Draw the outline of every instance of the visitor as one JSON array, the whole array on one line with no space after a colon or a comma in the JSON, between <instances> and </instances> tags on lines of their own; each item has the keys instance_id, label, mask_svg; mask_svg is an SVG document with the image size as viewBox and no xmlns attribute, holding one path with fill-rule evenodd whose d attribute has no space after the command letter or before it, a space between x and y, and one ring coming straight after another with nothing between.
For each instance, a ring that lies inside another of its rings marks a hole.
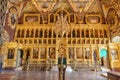
<instances>
[{"instance_id":1,"label":"visitor","mask_svg":"<svg viewBox=\"0 0 120 80\"><path fill-rule=\"evenodd\" d=\"M0 55L0 72L2 72L3 60L3 55Z\"/></svg>"},{"instance_id":2,"label":"visitor","mask_svg":"<svg viewBox=\"0 0 120 80\"><path fill-rule=\"evenodd\" d=\"M59 56L58 58L58 62L59 74L59 80L62 80L60 79L65 80L65 73L67 65L65 54L61 54L60 58Z\"/></svg>"},{"instance_id":3,"label":"visitor","mask_svg":"<svg viewBox=\"0 0 120 80\"><path fill-rule=\"evenodd\" d=\"M2 67L3 63L1 61L0 63L0 74L2 71Z\"/></svg>"}]
</instances>

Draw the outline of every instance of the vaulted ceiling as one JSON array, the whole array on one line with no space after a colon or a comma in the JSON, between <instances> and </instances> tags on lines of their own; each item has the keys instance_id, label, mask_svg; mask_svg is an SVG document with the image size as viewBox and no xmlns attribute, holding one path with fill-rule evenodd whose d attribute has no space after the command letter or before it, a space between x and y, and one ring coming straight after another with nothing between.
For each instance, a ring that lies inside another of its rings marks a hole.
<instances>
[{"instance_id":1,"label":"vaulted ceiling","mask_svg":"<svg viewBox=\"0 0 120 80\"><path fill-rule=\"evenodd\" d=\"M86 12L89 13L101 13L106 19L109 9L111 8L115 9L117 11L117 15L119 15L120 17L120 0L9 0L8 10L11 6L15 6L18 10L17 13L18 11L19 16L21 16L21 14L29 12L53 12L62 7L63 7L68 10L70 11L77 12L81 14L86 13Z\"/></svg>"},{"instance_id":2,"label":"vaulted ceiling","mask_svg":"<svg viewBox=\"0 0 120 80\"><path fill-rule=\"evenodd\" d=\"M97 13L101 14L105 24L109 24L111 27L110 26L110 31L112 35L112 36L116 36L116 35L120 36L120 0L8 0L8 3L6 15L9 19L9 14L13 13L17 15L17 19L20 20L21 20L21 17L23 17L24 12L25 13L38 13L42 14L47 13L53 13L57 11L58 9L62 9L63 8L70 12L70 13L74 13L79 15L84 18L85 14L92 13L90 14ZM11 30L14 30L15 26L14 28L13 26ZM10 21L8 20L10 19L6 20L4 21ZM6 25L4 26L8 26L10 25Z\"/></svg>"}]
</instances>

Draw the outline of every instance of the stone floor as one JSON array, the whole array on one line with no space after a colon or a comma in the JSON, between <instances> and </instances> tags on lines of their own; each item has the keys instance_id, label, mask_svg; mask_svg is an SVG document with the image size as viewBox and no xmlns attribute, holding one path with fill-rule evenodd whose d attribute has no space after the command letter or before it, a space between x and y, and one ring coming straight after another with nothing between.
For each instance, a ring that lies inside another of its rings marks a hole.
<instances>
[{"instance_id":1,"label":"stone floor","mask_svg":"<svg viewBox=\"0 0 120 80\"><path fill-rule=\"evenodd\" d=\"M16 70L12 71L14 70L8 71L4 70L4 71L0 73L0 80L58 80L58 71L53 71L55 70L49 71L22 71ZM101 77L101 72L97 72L88 70L80 70L78 71L66 71L66 75L65 80L107 80L107 78L102 76Z\"/></svg>"}]
</instances>

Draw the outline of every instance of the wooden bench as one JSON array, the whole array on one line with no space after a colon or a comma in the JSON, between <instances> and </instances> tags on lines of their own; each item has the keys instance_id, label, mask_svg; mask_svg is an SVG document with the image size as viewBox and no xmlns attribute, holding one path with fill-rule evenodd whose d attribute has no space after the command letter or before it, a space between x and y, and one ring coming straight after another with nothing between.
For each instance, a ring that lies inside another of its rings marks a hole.
<instances>
[{"instance_id":1,"label":"wooden bench","mask_svg":"<svg viewBox=\"0 0 120 80\"><path fill-rule=\"evenodd\" d=\"M111 71L111 72L106 73L108 74L108 76L107 80L120 80L120 72Z\"/></svg>"}]
</instances>

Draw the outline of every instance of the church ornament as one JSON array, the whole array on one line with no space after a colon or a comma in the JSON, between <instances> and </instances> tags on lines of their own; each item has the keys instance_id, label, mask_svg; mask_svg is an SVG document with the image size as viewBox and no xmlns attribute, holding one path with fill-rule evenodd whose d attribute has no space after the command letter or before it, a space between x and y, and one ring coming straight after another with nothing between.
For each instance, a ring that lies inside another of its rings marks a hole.
<instances>
[{"instance_id":1,"label":"church ornament","mask_svg":"<svg viewBox=\"0 0 120 80\"><path fill-rule=\"evenodd\" d=\"M69 25L67 21L67 16L64 16L62 12L58 17L58 18L55 24L55 32L61 36L62 37L66 34L67 36L70 31Z\"/></svg>"},{"instance_id":2,"label":"church ornament","mask_svg":"<svg viewBox=\"0 0 120 80\"><path fill-rule=\"evenodd\" d=\"M87 11L91 5L94 1L95 0L68 0L73 9L77 12L81 12L80 13Z\"/></svg>"},{"instance_id":3,"label":"church ornament","mask_svg":"<svg viewBox=\"0 0 120 80\"><path fill-rule=\"evenodd\" d=\"M17 21L17 9L15 7L11 7L9 10L9 14L8 21L9 26L13 29L15 28Z\"/></svg>"}]
</instances>

